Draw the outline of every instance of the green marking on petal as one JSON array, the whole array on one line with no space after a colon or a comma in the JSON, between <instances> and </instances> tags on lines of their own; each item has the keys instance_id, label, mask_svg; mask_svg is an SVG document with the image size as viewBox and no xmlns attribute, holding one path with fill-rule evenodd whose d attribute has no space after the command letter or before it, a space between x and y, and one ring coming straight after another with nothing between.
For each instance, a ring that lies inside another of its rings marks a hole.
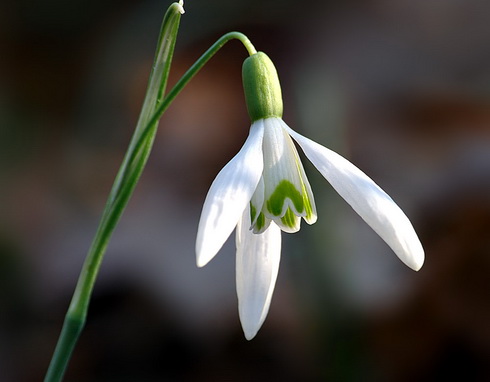
<instances>
[{"instance_id":1,"label":"green marking on petal","mask_svg":"<svg viewBox=\"0 0 490 382\"><path fill-rule=\"evenodd\" d=\"M307 221L310 225L316 221L316 212L314 212L314 201L312 191L308 192L307 185L308 181L305 174L300 161L297 157L297 167L300 174L302 174L301 183L302 192L303 200L305 208L306 216L304 216L305 221ZM311 199L310 197L311 194Z\"/></svg>"},{"instance_id":2,"label":"green marking on petal","mask_svg":"<svg viewBox=\"0 0 490 382\"><path fill-rule=\"evenodd\" d=\"M252 205L254 204L250 203L250 211L252 226L254 228L254 232L260 232L264 227L266 222L265 220L265 216L261 211L257 217L257 209Z\"/></svg>"},{"instance_id":3,"label":"green marking on petal","mask_svg":"<svg viewBox=\"0 0 490 382\"><path fill-rule=\"evenodd\" d=\"M304 184L302 184L303 192L303 199L305 207L306 215L306 220L311 219L313 215L313 209L312 204L307 192L306 188Z\"/></svg>"},{"instance_id":4,"label":"green marking on petal","mask_svg":"<svg viewBox=\"0 0 490 382\"><path fill-rule=\"evenodd\" d=\"M282 180L278 185L267 201L266 205L269 212L275 216L280 216L282 212L284 203L286 198L289 198L292 202L296 210L300 213L304 210L304 198L302 194L298 191L292 183L286 180ZM311 212L311 205L308 199L308 203Z\"/></svg>"},{"instance_id":5,"label":"green marking on petal","mask_svg":"<svg viewBox=\"0 0 490 382\"><path fill-rule=\"evenodd\" d=\"M255 206L250 202L250 214L252 225L254 221L256 216L257 211L256 210Z\"/></svg>"},{"instance_id":6,"label":"green marking on petal","mask_svg":"<svg viewBox=\"0 0 490 382\"><path fill-rule=\"evenodd\" d=\"M261 212L258 217L256 222L255 225L256 230L258 231L262 230L262 229L265 225L265 217L263 213Z\"/></svg>"},{"instance_id":7,"label":"green marking on petal","mask_svg":"<svg viewBox=\"0 0 490 382\"><path fill-rule=\"evenodd\" d=\"M306 212L306 217L307 219L311 219L313 215L313 209L310 201L308 197L305 194L304 202L305 200Z\"/></svg>"},{"instance_id":8,"label":"green marking on petal","mask_svg":"<svg viewBox=\"0 0 490 382\"><path fill-rule=\"evenodd\" d=\"M281 222L286 226L290 228L294 228L296 224L296 217L293 211L289 208L288 208L285 214L281 219Z\"/></svg>"}]
</instances>

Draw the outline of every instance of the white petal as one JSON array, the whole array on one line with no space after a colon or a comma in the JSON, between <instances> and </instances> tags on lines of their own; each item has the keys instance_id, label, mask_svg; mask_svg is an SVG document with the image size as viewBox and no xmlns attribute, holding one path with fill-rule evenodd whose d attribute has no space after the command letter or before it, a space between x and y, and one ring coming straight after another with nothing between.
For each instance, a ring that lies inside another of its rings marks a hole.
<instances>
[{"instance_id":1,"label":"white petal","mask_svg":"<svg viewBox=\"0 0 490 382\"><path fill-rule=\"evenodd\" d=\"M338 154L299 134L288 127L287 130L298 143L306 155L319 171L331 184L334 188L392 249L396 254L406 265L415 270L419 270L422 266L424 261L424 251L412 225L408 218L390 197L363 172L347 160Z\"/></svg>"},{"instance_id":2,"label":"white petal","mask_svg":"<svg viewBox=\"0 0 490 382\"><path fill-rule=\"evenodd\" d=\"M247 207L237 227L236 241L237 245L236 264L236 280L240 319L245 336L249 341L255 336L266 318L269 308L279 268L281 245L281 230L273 222L263 234L255 234L247 228L250 226L250 215Z\"/></svg>"},{"instance_id":3,"label":"white petal","mask_svg":"<svg viewBox=\"0 0 490 382\"><path fill-rule=\"evenodd\" d=\"M263 124L258 121L251 126L249 135L244 145L239 152L219 173L213 182L209 190L204 203L198 228L196 244L197 265L201 267L207 264L218 252L237 224L244 210L247 206L252 196L262 174L263 164L262 146L263 132Z\"/></svg>"}]
</instances>

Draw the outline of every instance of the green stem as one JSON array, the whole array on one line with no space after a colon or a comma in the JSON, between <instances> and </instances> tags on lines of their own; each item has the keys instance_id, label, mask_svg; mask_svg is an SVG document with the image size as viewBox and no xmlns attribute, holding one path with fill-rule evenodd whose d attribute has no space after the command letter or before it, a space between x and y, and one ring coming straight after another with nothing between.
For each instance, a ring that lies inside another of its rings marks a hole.
<instances>
[{"instance_id":1,"label":"green stem","mask_svg":"<svg viewBox=\"0 0 490 382\"><path fill-rule=\"evenodd\" d=\"M120 169L116 177L94 239L88 253L82 269L68 310L63 325L61 333L45 378L45 382L61 381L64 374L72 353L85 324L89 302L97 274L111 235L133 191L147 161L157 126L157 121L152 123L146 131L145 137L137 152L133 152L135 142L140 140L142 128L148 126L148 121L161 101L164 93L167 81L181 15L181 8L179 4L175 3L170 6L163 19L153 67L143 105L133 137ZM123 197L120 196L123 189L125 190Z\"/></svg>"}]
</instances>

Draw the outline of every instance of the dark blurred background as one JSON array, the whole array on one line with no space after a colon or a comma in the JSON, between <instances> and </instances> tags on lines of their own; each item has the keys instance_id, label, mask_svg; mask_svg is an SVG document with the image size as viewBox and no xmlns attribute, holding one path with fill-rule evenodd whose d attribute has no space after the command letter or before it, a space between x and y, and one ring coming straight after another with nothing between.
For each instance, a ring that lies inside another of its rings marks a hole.
<instances>
[{"instance_id":1,"label":"dark blurred background","mask_svg":"<svg viewBox=\"0 0 490 382\"><path fill-rule=\"evenodd\" d=\"M426 263L420 272L410 271L349 207L309 163L304 163L317 200L319 221L294 235L283 234L282 264L269 315L256 339L246 342L239 325L234 276L234 242L232 238L213 261L201 270L195 266L194 241L202 202L213 177L243 144L250 125L241 88L241 64L247 54L237 41L227 44L186 88L163 117L150 161L109 247L95 289L87 323L66 376L66 381L427 381L439 379L490 381L490 22L490 2L474 0L258 1L188 0L185 6L171 74L171 85L221 34L239 29L274 60L282 81L286 122L296 130L341 153L363 169L395 199L411 219L426 250ZM161 20L170 1L30 1L0 2L0 300L0 380L26 382L43 380L77 277L115 175L136 122L146 86Z\"/></svg>"}]
</instances>

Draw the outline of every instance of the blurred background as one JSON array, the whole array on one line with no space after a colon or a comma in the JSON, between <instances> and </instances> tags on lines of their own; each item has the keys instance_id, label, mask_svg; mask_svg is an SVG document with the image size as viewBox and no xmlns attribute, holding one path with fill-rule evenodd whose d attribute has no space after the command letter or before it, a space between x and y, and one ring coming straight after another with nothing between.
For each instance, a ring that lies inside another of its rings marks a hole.
<instances>
[{"instance_id":1,"label":"blurred background","mask_svg":"<svg viewBox=\"0 0 490 382\"><path fill-rule=\"evenodd\" d=\"M214 176L242 145L250 127L241 84L241 66L247 52L236 40L223 48L185 89L164 115L150 161L110 244L95 289L87 323L66 375L66 381L427 381L445 378L473 381L490 381L490 26L490 2L471 0L266 1L252 0L188 0L185 5L170 78L170 86L219 36L234 29L243 32L275 62L282 82L286 122L296 130L339 152L365 171L393 197L411 219L426 250L426 263L418 273L406 268L305 159L305 165L317 202L318 222L294 235L283 234L282 263L268 318L253 342L245 341L239 324L235 286L234 239L230 239L214 260L201 270L195 266L194 242L202 203ZM0 380L26 382L42 380L52 354L75 283L114 178L136 122L144 94L162 17L170 2L117 0L17 1L0 2L0 348Z\"/></svg>"}]
</instances>

